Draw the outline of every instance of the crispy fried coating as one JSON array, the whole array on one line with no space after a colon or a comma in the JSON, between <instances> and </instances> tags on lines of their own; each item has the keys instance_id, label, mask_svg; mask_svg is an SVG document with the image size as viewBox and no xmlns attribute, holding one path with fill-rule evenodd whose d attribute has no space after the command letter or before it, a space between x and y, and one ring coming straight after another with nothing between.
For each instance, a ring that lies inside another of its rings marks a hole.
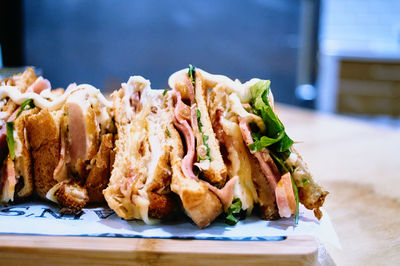
<instances>
[{"instance_id":1,"label":"crispy fried coating","mask_svg":"<svg viewBox=\"0 0 400 266\"><path fill-rule=\"evenodd\" d=\"M93 166L87 178L85 183L85 187L88 193L89 198L89 202L93 203L98 202L104 202L104 197L102 191L106 188L109 180L111 169L111 155L113 147L113 135L110 133L101 136L101 143L99 149L92 162Z\"/></svg>"},{"instance_id":2,"label":"crispy fried coating","mask_svg":"<svg viewBox=\"0 0 400 266\"><path fill-rule=\"evenodd\" d=\"M149 192L148 195L150 203L148 213L149 211L149 216L158 219L163 219L171 217L176 213L177 207L178 205L179 207L179 202L178 198L174 195L170 193L171 194L160 194L152 192Z\"/></svg>"},{"instance_id":3,"label":"crispy fried coating","mask_svg":"<svg viewBox=\"0 0 400 266\"><path fill-rule=\"evenodd\" d=\"M73 182L65 183L60 184L62 185L55 191L54 195L56 198L58 203L64 208L59 212L68 213L76 213L80 211L86 204L89 200L87 190L83 187Z\"/></svg>"}]
</instances>

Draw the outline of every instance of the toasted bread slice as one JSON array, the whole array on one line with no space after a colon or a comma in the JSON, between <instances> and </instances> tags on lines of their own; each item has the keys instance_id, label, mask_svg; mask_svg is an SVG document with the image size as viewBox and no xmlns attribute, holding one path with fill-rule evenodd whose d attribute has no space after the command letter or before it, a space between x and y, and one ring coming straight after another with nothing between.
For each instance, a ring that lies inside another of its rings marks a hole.
<instances>
[{"instance_id":1,"label":"toasted bread slice","mask_svg":"<svg viewBox=\"0 0 400 266\"><path fill-rule=\"evenodd\" d=\"M308 209L313 210L315 215L319 219L321 219L322 213L319 209L324 204L325 198L329 193L329 192L325 190L315 182L310 172L306 163L294 147L291 147L291 154L286 163L290 165L295 169L292 174L292 176L296 183L298 188L299 199L302 204Z\"/></svg>"},{"instance_id":2,"label":"toasted bread slice","mask_svg":"<svg viewBox=\"0 0 400 266\"><path fill-rule=\"evenodd\" d=\"M23 111L20 115L14 122L14 126L15 134L14 132L15 150L15 171L16 177L18 181L16 192L19 198L26 197L30 196L34 190L33 181L33 176L32 161L28 139L27 140L26 127L27 119L32 115L38 114L38 109L34 107L34 109Z\"/></svg>"},{"instance_id":3,"label":"toasted bread slice","mask_svg":"<svg viewBox=\"0 0 400 266\"><path fill-rule=\"evenodd\" d=\"M58 182L53 178L53 174L58 162L60 154L60 138L59 125L62 114L55 112L50 113L47 109L43 109L39 113L29 116L26 120L26 129L27 135L31 148L33 163L34 176L35 192L42 198L46 198L47 192Z\"/></svg>"},{"instance_id":4,"label":"toasted bread slice","mask_svg":"<svg viewBox=\"0 0 400 266\"><path fill-rule=\"evenodd\" d=\"M210 167L203 169L203 173L206 180L210 183L221 187L225 184L227 172L220 150L219 143L215 135L211 122L206 100L207 90L205 85L200 71L197 71L195 77L196 82L195 91L195 97L198 110L200 115L200 119L202 126L203 136L200 134L196 134L197 143L202 143L204 136L207 136L208 138L207 142L210 149L210 158L211 156Z\"/></svg>"}]
</instances>

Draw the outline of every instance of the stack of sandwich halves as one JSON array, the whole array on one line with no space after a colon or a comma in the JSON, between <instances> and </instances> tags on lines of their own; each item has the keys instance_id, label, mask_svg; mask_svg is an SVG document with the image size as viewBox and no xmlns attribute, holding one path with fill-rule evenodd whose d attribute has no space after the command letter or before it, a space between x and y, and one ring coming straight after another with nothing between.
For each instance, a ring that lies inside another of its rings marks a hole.
<instances>
[{"instance_id":1,"label":"stack of sandwich halves","mask_svg":"<svg viewBox=\"0 0 400 266\"><path fill-rule=\"evenodd\" d=\"M243 84L223 76L213 75L189 65L189 69L178 71L169 78L170 90L151 90L149 81L139 76L133 76L111 95L112 100L107 100L99 90L88 84L71 84L65 89L51 90L50 82L34 74L29 67L25 72L0 81L0 154L1 160L0 199L4 204L28 197L34 193L40 197L58 203L61 212L76 213L88 203L106 202L123 219L140 219L148 223L177 217L185 212L199 228L206 227L220 215L229 224L233 224L251 214L253 210L263 219L270 220L294 216L296 222L299 214L299 202L313 211L318 219L323 215L319 209L328 193L315 183L304 162L293 146L293 140L286 134L284 126L274 112L273 98L268 80L253 79Z\"/></svg>"}]
</instances>

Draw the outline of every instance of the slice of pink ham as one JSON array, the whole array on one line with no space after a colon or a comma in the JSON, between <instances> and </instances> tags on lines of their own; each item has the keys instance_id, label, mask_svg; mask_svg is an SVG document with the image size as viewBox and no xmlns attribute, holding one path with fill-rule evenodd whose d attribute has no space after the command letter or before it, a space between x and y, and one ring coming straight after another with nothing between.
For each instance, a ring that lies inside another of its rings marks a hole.
<instances>
[{"instance_id":1,"label":"slice of pink ham","mask_svg":"<svg viewBox=\"0 0 400 266\"><path fill-rule=\"evenodd\" d=\"M86 128L84 115L84 111L79 103L71 101L66 103L68 110L68 124L69 128L68 133L69 140L68 151L69 158L72 164L75 165L78 159L84 160L88 157L88 152Z\"/></svg>"},{"instance_id":2,"label":"slice of pink ham","mask_svg":"<svg viewBox=\"0 0 400 266\"><path fill-rule=\"evenodd\" d=\"M262 151L258 151L253 153L254 155L257 159L260 165L261 169L267 180L269 184L272 191L275 191L276 186L279 179L279 178L280 177L275 175L273 170L267 162L268 160L269 154L262 154ZM254 142L254 141L251 135L251 130L246 119L241 117L238 117L239 121L239 125L242 135L243 139L245 142L247 146L248 146Z\"/></svg>"},{"instance_id":3,"label":"slice of pink ham","mask_svg":"<svg viewBox=\"0 0 400 266\"><path fill-rule=\"evenodd\" d=\"M60 130L61 138L60 143L61 141L60 150L60 156L59 161L53 173L53 179L59 182L63 181L67 179L67 171L65 155L66 155L66 146L64 133Z\"/></svg>"},{"instance_id":4,"label":"slice of pink ham","mask_svg":"<svg viewBox=\"0 0 400 266\"><path fill-rule=\"evenodd\" d=\"M284 217L289 218L291 215L296 213L296 202L293 190L293 186L292 182L289 171L288 173L284 174L281 178L277 185L275 192L276 197L276 201L278 208L280 217Z\"/></svg>"},{"instance_id":5,"label":"slice of pink ham","mask_svg":"<svg viewBox=\"0 0 400 266\"><path fill-rule=\"evenodd\" d=\"M33 92L39 94L44 90L47 89L51 89L51 85L49 81L50 80L44 79L44 78L40 76L40 77L36 79L34 83L27 88L26 92Z\"/></svg>"},{"instance_id":6,"label":"slice of pink ham","mask_svg":"<svg viewBox=\"0 0 400 266\"><path fill-rule=\"evenodd\" d=\"M140 106L140 93L141 92L137 91L133 93L130 98L131 104L134 111L134 113L135 111L136 113Z\"/></svg>"},{"instance_id":7,"label":"slice of pink ham","mask_svg":"<svg viewBox=\"0 0 400 266\"><path fill-rule=\"evenodd\" d=\"M1 196L0 201L3 202L13 201L14 198L15 186L17 182L15 170L14 162L9 156L6 160L5 164L3 167L1 181Z\"/></svg>"},{"instance_id":8,"label":"slice of pink ham","mask_svg":"<svg viewBox=\"0 0 400 266\"><path fill-rule=\"evenodd\" d=\"M233 200L234 194L234 189L235 185L238 181L239 177L235 176L229 180L224 186L222 189L218 189L218 188L205 181L201 180L201 181L205 183L210 191L211 191L218 197L222 204L225 210L230 206Z\"/></svg>"},{"instance_id":9,"label":"slice of pink ham","mask_svg":"<svg viewBox=\"0 0 400 266\"><path fill-rule=\"evenodd\" d=\"M182 111L184 111L186 106L182 101L180 93L176 92L177 101L176 106L174 112L174 124L178 129L184 136L186 143L187 149L187 153L182 160L182 170L185 176L192 178L197 179L196 175L193 172L193 167L195 155L195 139L193 131L187 120L184 119L181 115ZM189 111L190 113L190 108Z\"/></svg>"},{"instance_id":10,"label":"slice of pink ham","mask_svg":"<svg viewBox=\"0 0 400 266\"><path fill-rule=\"evenodd\" d=\"M185 79L184 79L187 90L188 88L188 92L190 103L191 105L195 104L195 96L194 87L188 75L187 74Z\"/></svg>"},{"instance_id":11,"label":"slice of pink ham","mask_svg":"<svg viewBox=\"0 0 400 266\"><path fill-rule=\"evenodd\" d=\"M184 121L182 120L191 121L191 108L182 101L180 93L178 93L177 96L177 102L175 108L175 115L179 121ZM192 124L191 126L193 127L194 125Z\"/></svg>"}]
</instances>

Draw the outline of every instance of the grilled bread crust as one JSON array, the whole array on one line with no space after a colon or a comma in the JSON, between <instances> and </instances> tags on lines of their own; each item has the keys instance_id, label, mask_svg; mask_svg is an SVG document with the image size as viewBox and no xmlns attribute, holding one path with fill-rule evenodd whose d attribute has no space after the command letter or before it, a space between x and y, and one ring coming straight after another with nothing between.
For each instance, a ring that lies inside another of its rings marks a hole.
<instances>
[{"instance_id":1,"label":"grilled bread crust","mask_svg":"<svg viewBox=\"0 0 400 266\"><path fill-rule=\"evenodd\" d=\"M35 108L34 109L23 111L20 115L14 122L14 129L21 143L21 156L15 157L15 166L16 174L19 179L22 178L23 184L18 180L16 192L18 197L21 198L30 196L33 192L34 188L33 183L33 174L31 152L30 154L28 141L25 134L26 130L25 128L27 121L31 115L36 115L39 109Z\"/></svg>"},{"instance_id":2,"label":"grilled bread crust","mask_svg":"<svg viewBox=\"0 0 400 266\"><path fill-rule=\"evenodd\" d=\"M29 116L26 121L26 128L28 139L30 144L33 164L34 179L35 189L36 193L42 198L46 198L46 193L58 182L53 179L54 170L57 166L60 155L60 140L59 127L57 122L50 112L46 109L42 109L39 113Z\"/></svg>"},{"instance_id":3,"label":"grilled bread crust","mask_svg":"<svg viewBox=\"0 0 400 266\"><path fill-rule=\"evenodd\" d=\"M195 96L197 107L201 114L200 120L202 125L203 134L208 136L208 145L210 149L210 154L211 160L209 168L203 170L204 178L210 183L222 188L225 183L227 175L227 169L224 163L221 153L219 143L216 137L211 123L209 111L207 107L206 94L207 96L207 89L204 82L200 71L196 71L196 79ZM196 138L198 143L203 141L201 135L197 134Z\"/></svg>"},{"instance_id":4,"label":"grilled bread crust","mask_svg":"<svg viewBox=\"0 0 400 266\"><path fill-rule=\"evenodd\" d=\"M111 171L111 163L112 151L114 146L113 135L110 133L101 136L101 143L99 149L92 162L93 167L90 171L88 176L85 182L85 187L87 190L90 203L104 202L103 190L107 187Z\"/></svg>"}]
</instances>

